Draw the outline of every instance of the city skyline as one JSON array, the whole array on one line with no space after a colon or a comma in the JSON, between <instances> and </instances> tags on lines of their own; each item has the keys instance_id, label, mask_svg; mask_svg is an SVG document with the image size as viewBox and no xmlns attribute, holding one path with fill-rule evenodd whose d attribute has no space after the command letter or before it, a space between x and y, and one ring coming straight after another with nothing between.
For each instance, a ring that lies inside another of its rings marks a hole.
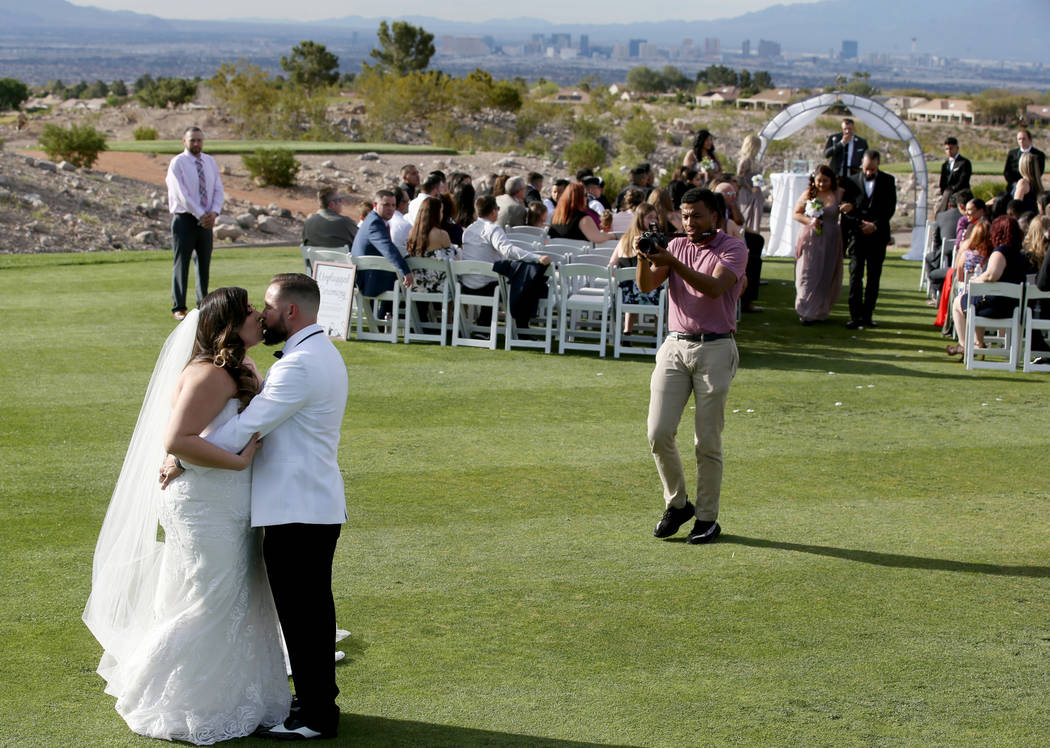
<instances>
[{"instance_id":1,"label":"city skyline","mask_svg":"<svg viewBox=\"0 0 1050 748\"><path fill-rule=\"evenodd\" d=\"M341 18L352 15L380 18L398 18L408 16L424 16L453 21L483 22L510 16L537 18L553 23L592 23L599 24L649 22L660 20L702 21L729 18L779 5L811 4L819 0L797 0L785 3L780 0L738 0L730 6L720 0L698 0L686 5L677 0L653 0L643 5L625 0L610 0L603 5L599 14L593 6L567 6L558 0L534 0L519 10L493 6L489 3L471 0L453 5L436 6L427 0L404 0L397 4L397 15L388 15L376 6L348 8L342 0L318 0L295 8L294 17L290 16L288 3L274 0L184 0L176 6L160 7L152 0L71 0L75 5L112 10L129 11L170 19L195 20L233 20L254 19L307 22Z\"/></svg>"}]
</instances>

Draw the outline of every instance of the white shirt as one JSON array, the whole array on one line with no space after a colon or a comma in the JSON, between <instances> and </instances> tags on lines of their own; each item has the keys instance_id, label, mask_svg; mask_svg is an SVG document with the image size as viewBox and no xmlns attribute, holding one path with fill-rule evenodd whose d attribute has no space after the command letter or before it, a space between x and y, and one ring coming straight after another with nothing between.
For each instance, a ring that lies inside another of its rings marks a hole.
<instances>
[{"instance_id":1,"label":"white shirt","mask_svg":"<svg viewBox=\"0 0 1050 748\"><path fill-rule=\"evenodd\" d=\"M510 242L506 237L505 231L494 222L480 218L464 230L461 259L494 263L505 259L539 261L540 255L525 250ZM462 286L473 289L480 288L491 282L491 278L475 275L461 276Z\"/></svg>"},{"instance_id":2,"label":"white shirt","mask_svg":"<svg viewBox=\"0 0 1050 748\"><path fill-rule=\"evenodd\" d=\"M414 224L416 216L424 199L430 196L425 193L421 192L416 197L411 200L409 204L408 209L404 217L410 224Z\"/></svg>"},{"instance_id":3,"label":"white shirt","mask_svg":"<svg viewBox=\"0 0 1050 748\"><path fill-rule=\"evenodd\" d=\"M596 213L600 218L606 209L602 203L596 198L592 196L588 196L588 208Z\"/></svg>"},{"instance_id":4,"label":"white shirt","mask_svg":"<svg viewBox=\"0 0 1050 748\"><path fill-rule=\"evenodd\" d=\"M219 170L215 159L204 153L199 155L205 178L205 189L206 199L203 204L200 198L199 179L195 156L184 150L173 158L169 164L165 182L167 187L169 207L170 213L189 213L198 219L206 213L221 213L224 202L224 192Z\"/></svg>"},{"instance_id":5,"label":"white shirt","mask_svg":"<svg viewBox=\"0 0 1050 748\"><path fill-rule=\"evenodd\" d=\"M549 197L543 199L543 202L547 208L547 215L546 222L549 226L553 216L556 210L556 205L553 200Z\"/></svg>"},{"instance_id":6,"label":"white shirt","mask_svg":"<svg viewBox=\"0 0 1050 748\"><path fill-rule=\"evenodd\" d=\"M871 198L875 184L875 179L870 180L866 179L864 181L865 190L867 197Z\"/></svg>"},{"instance_id":7,"label":"white shirt","mask_svg":"<svg viewBox=\"0 0 1050 748\"><path fill-rule=\"evenodd\" d=\"M395 210L391 219L387 222L389 227L392 241L399 250L403 256L407 255L407 242L413 226L413 222L411 222L399 212Z\"/></svg>"}]
</instances>

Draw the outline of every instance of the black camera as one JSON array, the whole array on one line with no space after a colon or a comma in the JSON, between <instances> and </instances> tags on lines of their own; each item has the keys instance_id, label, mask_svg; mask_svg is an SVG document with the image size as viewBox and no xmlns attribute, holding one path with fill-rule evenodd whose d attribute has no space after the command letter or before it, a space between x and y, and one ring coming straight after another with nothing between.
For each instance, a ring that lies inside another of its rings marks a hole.
<instances>
[{"instance_id":1,"label":"black camera","mask_svg":"<svg viewBox=\"0 0 1050 748\"><path fill-rule=\"evenodd\" d=\"M650 222L649 229L641 234L638 239L637 245L640 252L649 255L658 254L657 245L666 248L671 238L684 236L684 234L678 233L667 235L660 231L656 222Z\"/></svg>"}]
</instances>

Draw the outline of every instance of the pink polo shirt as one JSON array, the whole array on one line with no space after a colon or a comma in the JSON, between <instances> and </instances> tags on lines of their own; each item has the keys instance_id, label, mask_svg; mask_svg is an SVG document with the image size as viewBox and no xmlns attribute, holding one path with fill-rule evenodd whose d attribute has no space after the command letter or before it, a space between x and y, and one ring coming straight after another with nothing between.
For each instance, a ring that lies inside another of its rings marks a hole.
<instances>
[{"instance_id":1,"label":"pink polo shirt","mask_svg":"<svg viewBox=\"0 0 1050 748\"><path fill-rule=\"evenodd\" d=\"M737 277L737 283L718 298L708 297L692 287L672 271L668 279L669 301L669 327L671 331L692 334L703 332L718 333L734 332L736 328L736 305L744 281L748 255L746 246L743 241L719 231L704 247L693 243L686 237L672 239L667 250L690 268L712 276L716 267L722 265Z\"/></svg>"}]
</instances>

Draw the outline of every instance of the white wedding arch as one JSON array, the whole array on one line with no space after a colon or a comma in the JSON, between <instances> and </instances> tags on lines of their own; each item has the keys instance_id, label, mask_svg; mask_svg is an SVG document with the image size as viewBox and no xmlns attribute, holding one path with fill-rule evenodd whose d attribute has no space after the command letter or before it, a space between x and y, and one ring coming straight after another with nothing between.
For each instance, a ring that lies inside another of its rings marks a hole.
<instances>
[{"instance_id":1,"label":"white wedding arch","mask_svg":"<svg viewBox=\"0 0 1050 748\"><path fill-rule=\"evenodd\" d=\"M848 107L853 117L863 122L885 138L906 142L911 165L915 177L914 220L911 236L911 246L904 259L921 260L923 256L923 245L928 202L928 173L925 155L915 135L900 117L880 103L868 98L842 92L832 92L818 95L791 104L774 116L759 133L762 144L757 158L760 163L771 141L785 139L812 123L833 105L840 103Z\"/></svg>"}]
</instances>

